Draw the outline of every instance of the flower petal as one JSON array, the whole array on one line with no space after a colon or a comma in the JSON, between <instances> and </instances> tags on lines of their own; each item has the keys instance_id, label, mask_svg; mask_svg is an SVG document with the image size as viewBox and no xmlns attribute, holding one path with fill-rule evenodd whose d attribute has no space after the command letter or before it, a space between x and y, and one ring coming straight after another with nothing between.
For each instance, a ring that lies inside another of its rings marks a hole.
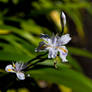
<instances>
[{"instance_id":1,"label":"flower petal","mask_svg":"<svg viewBox=\"0 0 92 92\"><path fill-rule=\"evenodd\" d=\"M39 43L39 45L35 50L35 52L39 52L46 49L47 46L45 42L43 41Z\"/></svg>"},{"instance_id":2,"label":"flower petal","mask_svg":"<svg viewBox=\"0 0 92 92\"><path fill-rule=\"evenodd\" d=\"M62 46L58 48L58 50L60 53L60 57L62 60L62 62L67 62L68 60L67 61L66 57L68 53L68 51L65 46Z\"/></svg>"},{"instance_id":3,"label":"flower petal","mask_svg":"<svg viewBox=\"0 0 92 92\"><path fill-rule=\"evenodd\" d=\"M46 43L51 44L52 42L50 38L47 34L41 34L41 37L40 38L44 40Z\"/></svg>"},{"instance_id":4,"label":"flower petal","mask_svg":"<svg viewBox=\"0 0 92 92\"><path fill-rule=\"evenodd\" d=\"M21 62L17 62L15 63L16 71L20 71L25 68L23 67L24 65L25 64Z\"/></svg>"},{"instance_id":5,"label":"flower petal","mask_svg":"<svg viewBox=\"0 0 92 92\"><path fill-rule=\"evenodd\" d=\"M40 38L48 38L50 37L46 34L42 34L41 32Z\"/></svg>"},{"instance_id":6,"label":"flower petal","mask_svg":"<svg viewBox=\"0 0 92 92\"><path fill-rule=\"evenodd\" d=\"M5 68L5 71L8 72L15 72L14 69L15 68L11 65L7 65Z\"/></svg>"},{"instance_id":7,"label":"flower petal","mask_svg":"<svg viewBox=\"0 0 92 92\"><path fill-rule=\"evenodd\" d=\"M57 50L52 48L47 49L49 50L48 58L55 58L57 55Z\"/></svg>"},{"instance_id":8,"label":"flower petal","mask_svg":"<svg viewBox=\"0 0 92 92\"><path fill-rule=\"evenodd\" d=\"M19 80L24 80L25 78L25 77L24 73L20 72L17 72L16 74Z\"/></svg>"},{"instance_id":9,"label":"flower petal","mask_svg":"<svg viewBox=\"0 0 92 92\"><path fill-rule=\"evenodd\" d=\"M71 39L70 34L66 34L60 37L62 38L59 39L59 43L61 43L61 45L64 45L68 43Z\"/></svg>"},{"instance_id":10,"label":"flower petal","mask_svg":"<svg viewBox=\"0 0 92 92\"><path fill-rule=\"evenodd\" d=\"M55 37L54 33L51 38L51 44L48 45L52 45L53 43L53 46L56 46L57 42L57 34Z\"/></svg>"}]
</instances>

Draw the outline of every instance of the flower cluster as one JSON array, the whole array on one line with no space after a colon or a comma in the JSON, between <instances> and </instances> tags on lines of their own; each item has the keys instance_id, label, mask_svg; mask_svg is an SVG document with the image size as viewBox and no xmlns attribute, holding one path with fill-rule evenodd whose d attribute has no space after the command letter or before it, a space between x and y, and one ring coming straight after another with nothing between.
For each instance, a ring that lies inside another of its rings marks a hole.
<instances>
[{"instance_id":1,"label":"flower cluster","mask_svg":"<svg viewBox=\"0 0 92 92\"><path fill-rule=\"evenodd\" d=\"M37 52L44 51L48 51L48 58L56 58L58 54L59 54L59 55L62 60L62 62L67 62L68 60L67 61L66 57L68 53L68 52L67 48L63 45L66 45L71 39L70 35L68 34L63 35L61 36L57 34L55 36L53 33L52 37L50 37L46 34L41 34L40 38L44 40L38 44L40 45L34 50ZM20 80L24 80L25 78L25 74L22 72L23 70L24 69L28 66L26 66L22 63L20 63L16 62L14 65L14 62L12 66L11 64L6 66L5 69L7 72L15 73L16 74L18 79ZM62 28L62 32L60 33L63 33L64 27L66 23L66 17L63 11L61 16L62 22L61 20Z\"/></svg>"}]
</instances>

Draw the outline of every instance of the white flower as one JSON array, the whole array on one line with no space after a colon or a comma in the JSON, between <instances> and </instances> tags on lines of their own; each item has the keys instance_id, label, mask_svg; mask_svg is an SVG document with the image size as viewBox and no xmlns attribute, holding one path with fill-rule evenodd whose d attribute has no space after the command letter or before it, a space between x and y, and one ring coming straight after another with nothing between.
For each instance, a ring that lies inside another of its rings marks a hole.
<instances>
[{"instance_id":1,"label":"white flower","mask_svg":"<svg viewBox=\"0 0 92 92\"><path fill-rule=\"evenodd\" d=\"M24 80L25 78L25 76L23 72L22 71L25 67L26 66L22 63L16 62L14 65L14 62L11 66L11 64L6 66L5 69L6 72L16 73L17 76L19 80Z\"/></svg>"},{"instance_id":2,"label":"white flower","mask_svg":"<svg viewBox=\"0 0 92 92\"><path fill-rule=\"evenodd\" d=\"M42 42L41 41L37 49L35 50L38 51L44 51L48 50L49 51L48 58L56 58L56 57L59 51L60 58L61 58L63 62L67 62L66 55L67 57L68 51L64 45L68 43L71 39L70 35L68 34L62 35L61 37L57 35L55 37L54 34L51 38L44 34L41 34L41 39L45 40Z\"/></svg>"}]
</instances>

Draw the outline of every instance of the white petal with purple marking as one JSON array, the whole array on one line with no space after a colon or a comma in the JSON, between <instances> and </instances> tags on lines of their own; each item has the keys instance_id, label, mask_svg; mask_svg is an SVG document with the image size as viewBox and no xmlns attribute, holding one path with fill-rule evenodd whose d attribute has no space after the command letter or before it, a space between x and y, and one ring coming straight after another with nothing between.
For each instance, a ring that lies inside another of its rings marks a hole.
<instances>
[{"instance_id":1,"label":"white petal with purple marking","mask_svg":"<svg viewBox=\"0 0 92 92\"><path fill-rule=\"evenodd\" d=\"M15 68L10 64L11 65L7 65L5 68L5 71L8 72L15 72L13 69Z\"/></svg>"},{"instance_id":2,"label":"white petal with purple marking","mask_svg":"<svg viewBox=\"0 0 92 92\"><path fill-rule=\"evenodd\" d=\"M58 48L58 50L60 53L60 57L62 60L62 62L67 62L68 60L67 61L66 57L68 53L68 51L65 46L62 46Z\"/></svg>"},{"instance_id":3,"label":"white petal with purple marking","mask_svg":"<svg viewBox=\"0 0 92 92\"><path fill-rule=\"evenodd\" d=\"M60 43L61 41L61 45L64 45L68 43L71 39L70 35L68 34L66 34L62 36L61 37L59 40Z\"/></svg>"},{"instance_id":4,"label":"white petal with purple marking","mask_svg":"<svg viewBox=\"0 0 92 92\"><path fill-rule=\"evenodd\" d=\"M24 80L25 78L25 77L24 73L20 72L17 72L16 74L19 80Z\"/></svg>"},{"instance_id":5,"label":"white petal with purple marking","mask_svg":"<svg viewBox=\"0 0 92 92\"><path fill-rule=\"evenodd\" d=\"M49 48L49 51L48 58L55 58L57 55L57 50L53 49L54 48Z\"/></svg>"}]
</instances>

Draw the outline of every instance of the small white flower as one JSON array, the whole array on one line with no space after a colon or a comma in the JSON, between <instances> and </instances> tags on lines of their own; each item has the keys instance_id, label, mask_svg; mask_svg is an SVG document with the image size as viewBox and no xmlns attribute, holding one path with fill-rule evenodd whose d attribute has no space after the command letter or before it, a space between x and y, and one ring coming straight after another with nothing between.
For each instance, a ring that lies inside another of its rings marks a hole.
<instances>
[{"instance_id":1,"label":"small white flower","mask_svg":"<svg viewBox=\"0 0 92 92\"><path fill-rule=\"evenodd\" d=\"M61 58L63 62L67 62L66 55L67 57L68 51L64 45L68 43L71 39L70 35L68 34L62 35L61 37L56 35L55 37L54 34L51 38L44 34L41 34L41 39L45 40L44 41L40 43L37 49L35 50L38 51L44 51L48 50L49 51L48 58L56 58L56 57L59 51L60 58Z\"/></svg>"},{"instance_id":2,"label":"small white flower","mask_svg":"<svg viewBox=\"0 0 92 92\"><path fill-rule=\"evenodd\" d=\"M6 66L5 69L6 72L16 73L18 79L20 80L24 80L25 78L25 74L21 71L26 68L25 67L24 63L22 63L16 62L14 65L14 62L11 66L11 64Z\"/></svg>"}]
</instances>

